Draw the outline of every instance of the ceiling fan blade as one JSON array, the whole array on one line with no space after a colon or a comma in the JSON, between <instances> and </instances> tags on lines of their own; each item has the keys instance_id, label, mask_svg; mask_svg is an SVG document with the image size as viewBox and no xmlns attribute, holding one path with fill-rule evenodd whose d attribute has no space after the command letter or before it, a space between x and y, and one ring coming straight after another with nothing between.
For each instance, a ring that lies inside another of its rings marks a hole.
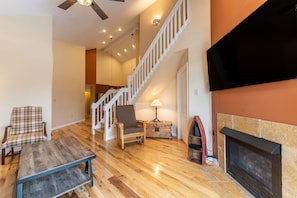
<instances>
[{"instance_id":1,"label":"ceiling fan blade","mask_svg":"<svg viewBox=\"0 0 297 198\"><path fill-rule=\"evenodd\" d=\"M66 10L78 1L76 0L66 0L66 1L59 5L58 7L62 9Z\"/></svg>"},{"instance_id":2,"label":"ceiling fan blade","mask_svg":"<svg viewBox=\"0 0 297 198\"><path fill-rule=\"evenodd\" d=\"M108 17L104 12L97 4L94 0L91 5L91 6L93 9L102 20L104 20L108 18Z\"/></svg>"},{"instance_id":3,"label":"ceiling fan blade","mask_svg":"<svg viewBox=\"0 0 297 198\"><path fill-rule=\"evenodd\" d=\"M125 2L125 0L109 0L112 1Z\"/></svg>"}]
</instances>

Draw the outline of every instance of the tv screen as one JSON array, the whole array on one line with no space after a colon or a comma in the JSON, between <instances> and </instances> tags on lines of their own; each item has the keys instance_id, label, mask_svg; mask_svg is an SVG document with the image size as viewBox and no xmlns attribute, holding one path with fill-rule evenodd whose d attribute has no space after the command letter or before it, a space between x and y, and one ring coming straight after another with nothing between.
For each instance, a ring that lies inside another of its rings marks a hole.
<instances>
[{"instance_id":1,"label":"tv screen","mask_svg":"<svg viewBox=\"0 0 297 198\"><path fill-rule=\"evenodd\" d=\"M209 78L210 91L246 86L296 78L297 74L297 0L268 0L254 12L209 49L207 51L208 70Z\"/></svg>"}]
</instances>

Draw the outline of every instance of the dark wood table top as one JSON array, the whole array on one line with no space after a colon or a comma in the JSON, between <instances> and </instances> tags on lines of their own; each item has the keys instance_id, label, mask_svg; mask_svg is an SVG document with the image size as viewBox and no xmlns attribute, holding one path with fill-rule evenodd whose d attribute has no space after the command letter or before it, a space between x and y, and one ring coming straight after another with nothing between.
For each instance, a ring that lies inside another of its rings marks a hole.
<instances>
[{"instance_id":1,"label":"dark wood table top","mask_svg":"<svg viewBox=\"0 0 297 198\"><path fill-rule=\"evenodd\" d=\"M73 137L65 137L67 138L58 139L40 143L32 144L28 144L23 146L20 156L20 164L17 177L17 182L21 183L36 177L46 175L72 166L96 157L96 155L81 144L78 140Z\"/></svg>"}]
</instances>

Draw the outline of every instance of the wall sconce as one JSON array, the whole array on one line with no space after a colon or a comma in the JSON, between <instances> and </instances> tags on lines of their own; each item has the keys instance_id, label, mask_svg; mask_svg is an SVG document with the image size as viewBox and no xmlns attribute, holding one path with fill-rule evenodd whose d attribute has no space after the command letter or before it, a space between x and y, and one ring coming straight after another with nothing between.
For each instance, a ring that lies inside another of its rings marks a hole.
<instances>
[{"instance_id":1,"label":"wall sconce","mask_svg":"<svg viewBox=\"0 0 297 198\"><path fill-rule=\"evenodd\" d=\"M160 19L154 19L153 21L153 25L156 26L158 26L160 23Z\"/></svg>"},{"instance_id":2,"label":"wall sconce","mask_svg":"<svg viewBox=\"0 0 297 198\"><path fill-rule=\"evenodd\" d=\"M155 107L155 119L151 121L156 122L160 122L160 121L157 117L157 108L163 105L161 103L159 100L160 99L154 99L152 103L151 102L151 106Z\"/></svg>"}]
</instances>

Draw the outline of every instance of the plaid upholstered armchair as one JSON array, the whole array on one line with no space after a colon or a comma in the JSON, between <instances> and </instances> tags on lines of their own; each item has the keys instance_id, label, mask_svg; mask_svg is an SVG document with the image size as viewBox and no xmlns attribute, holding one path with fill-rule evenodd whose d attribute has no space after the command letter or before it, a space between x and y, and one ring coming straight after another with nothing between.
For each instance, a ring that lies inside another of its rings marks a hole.
<instances>
[{"instance_id":1,"label":"plaid upholstered armchair","mask_svg":"<svg viewBox=\"0 0 297 198\"><path fill-rule=\"evenodd\" d=\"M5 127L4 137L2 141L2 165L5 164L5 157L10 154L12 157L14 154L14 147L18 147L24 144L31 144L33 143L47 140L46 123L42 119L42 107L28 106L23 107L14 107L12 110L10 124L9 126ZM6 153L6 149L11 149L10 152Z\"/></svg>"},{"instance_id":2,"label":"plaid upholstered armchair","mask_svg":"<svg viewBox=\"0 0 297 198\"><path fill-rule=\"evenodd\" d=\"M116 115L117 123L116 121L117 131L117 136L118 142L123 150L125 146L125 143L136 142L140 143L144 143L146 139L146 134L145 127L139 125L137 122L135 115L134 106L132 105L123 105L119 106L116 106Z\"/></svg>"}]
</instances>

